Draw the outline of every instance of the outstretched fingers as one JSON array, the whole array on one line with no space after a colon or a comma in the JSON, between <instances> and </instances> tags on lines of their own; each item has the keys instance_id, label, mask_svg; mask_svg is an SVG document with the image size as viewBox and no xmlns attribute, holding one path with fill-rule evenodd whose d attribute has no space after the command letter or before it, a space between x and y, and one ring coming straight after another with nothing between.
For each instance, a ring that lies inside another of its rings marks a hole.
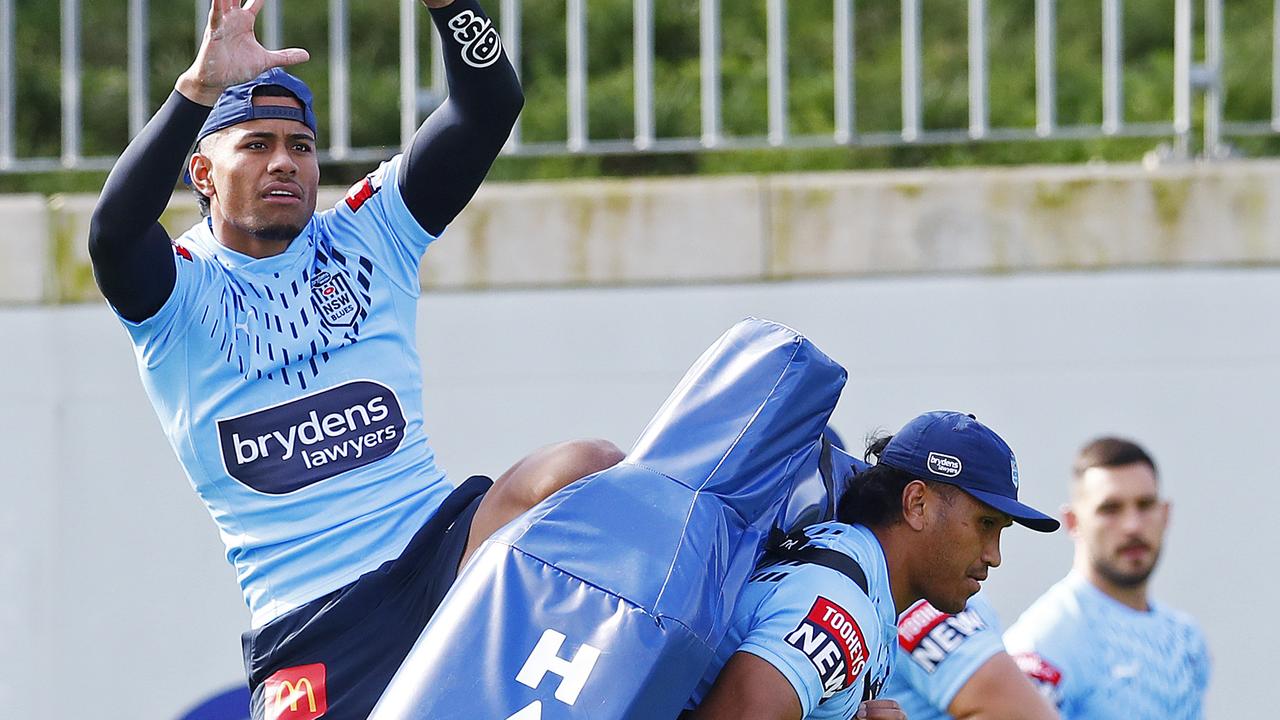
<instances>
[{"instance_id":1,"label":"outstretched fingers","mask_svg":"<svg viewBox=\"0 0 1280 720\"><path fill-rule=\"evenodd\" d=\"M309 53L305 49L297 48L289 48L275 51L269 51L269 56L273 66L282 67L299 64L309 60Z\"/></svg>"}]
</instances>

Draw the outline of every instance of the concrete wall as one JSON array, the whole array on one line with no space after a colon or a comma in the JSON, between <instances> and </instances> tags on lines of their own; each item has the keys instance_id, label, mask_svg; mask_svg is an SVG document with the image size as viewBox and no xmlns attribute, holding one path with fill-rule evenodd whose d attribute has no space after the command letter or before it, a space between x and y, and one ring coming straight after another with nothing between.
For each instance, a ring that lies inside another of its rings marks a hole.
<instances>
[{"instance_id":1,"label":"concrete wall","mask_svg":"<svg viewBox=\"0 0 1280 720\"><path fill-rule=\"evenodd\" d=\"M942 406L970 410L1002 432L1019 452L1026 498L1049 509L1065 501L1067 469L1076 446L1099 432L1126 432L1146 442L1159 460L1175 507L1167 552L1156 581L1156 595L1202 620L1216 659L1209 718L1265 718L1272 714L1263 689L1271 679L1261 651L1280 643L1280 632L1255 609L1280 592L1274 557L1280 529L1267 515L1280 501L1272 455L1280 391L1280 334L1272 317L1280 296L1279 251L1267 230L1280 188L1280 165L1254 163L1168 169L1040 169L589 184L561 183L489 187L426 258L420 316L428 430L452 476L499 472L534 446L571 436L600 435L628 445L697 353L736 319L753 313L799 327L850 370L851 379L834 422L848 439L897 426L919 411ZM0 665L0 714L7 718L173 720L185 707L241 679L238 638L248 619L211 521L187 485L143 394L124 332L95 297L82 250L90 198L0 198L0 336L10 340L0 365ZM1004 566L993 573L989 593L1007 621L1066 570L1071 552L1067 539L1014 529L1006 535Z\"/></svg>"},{"instance_id":2,"label":"concrete wall","mask_svg":"<svg viewBox=\"0 0 1280 720\"><path fill-rule=\"evenodd\" d=\"M422 268L422 285L431 290L759 281L897 273L994 273L1105 268L1275 264L1280 261L1280 237L1268 230L1280 223L1280 164L1274 160L1166 166L1150 170L1130 165L790 175L486 185L448 232L449 242L440 245L438 262ZM0 303L78 302L97 299L84 242L95 197L69 194L43 202L39 197L0 198ZM198 219L192 196L179 192L162 221L176 235ZM322 192L321 208L339 201L342 189Z\"/></svg>"}]
</instances>

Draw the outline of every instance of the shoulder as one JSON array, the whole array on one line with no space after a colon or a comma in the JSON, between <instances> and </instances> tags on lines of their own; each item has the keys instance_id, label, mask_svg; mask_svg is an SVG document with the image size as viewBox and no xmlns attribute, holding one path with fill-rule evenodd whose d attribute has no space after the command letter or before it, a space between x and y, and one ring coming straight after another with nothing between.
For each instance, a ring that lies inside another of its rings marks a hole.
<instances>
[{"instance_id":1,"label":"shoulder","mask_svg":"<svg viewBox=\"0 0 1280 720\"><path fill-rule=\"evenodd\" d=\"M1013 651L1027 649L1069 638L1078 634L1080 623L1084 620L1085 610L1074 588L1072 579L1068 578L1058 582L1030 605L1009 628L1003 638Z\"/></svg>"}]
</instances>

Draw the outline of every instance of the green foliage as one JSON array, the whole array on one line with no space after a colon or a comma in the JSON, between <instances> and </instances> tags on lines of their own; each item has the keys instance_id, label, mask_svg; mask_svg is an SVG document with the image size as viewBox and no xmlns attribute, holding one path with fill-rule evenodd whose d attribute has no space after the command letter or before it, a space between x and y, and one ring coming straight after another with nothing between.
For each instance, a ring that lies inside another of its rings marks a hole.
<instances>
[{"instance_id":1,"label":"green foliage","mask_svg":"<svg viewBox=\"0 0 1280 720\"><path fill-rule=\"evenodd\" d=\"M536 178L572 175L734 172L983 163L1074 162L1096 159L1133 160L1160 140L1102 140L726 152L586 157L502 158L493 172L497 178ZM398 3L387 0L349 0L352 139L353 146L392 146L399 143ZM17 137L20 157L57 156L61 150L59 3L17 0ZM126 3L83 2L83 154L115 155L128 139ZM634 135L633 0L588 0L589 135L597 140L628 140ZM566 136L566 0L530 0L522 4L521 71L527 102L522 118L522 140L528 143L563 142ZM828 0L793 0L788 3L788 130L795 137L829 135L834 131L833 6ZM722 134L760 137L768 132L767 19L765 0L722 0ZM655 0L654 117L659 138L700 136L699 3L695 0ZM901 3L894 0L856 1L855 122L860 133L899 133L902 126ZM1124 109L1126 123L1169 122L1172 116L1174 0L1124 1ZM989 123L995 128L1030 128L1037 122L1033 0L988 0ZM969 125L967 1L923 0L923 122L926 129L963 129ZM1226 5L1225 109L1228 120L1262 120L1271 116L1272 1L1234 0ZM1101 2L1057 2L1057 124L1097 125L1102 118ZM194 53L196 36L191 2L150 2L150 106L158 107ZM310 49L313 60L296 71L315 88L322 125L330 117L328 7L326 0L283 0L284 43ZM419 12L422 84L430 80L429 19ZM26 179L0 176L0 190L44 187L51 176ZM1239 141L1251 153L1273 153L1280 144L1268 137ZM334 167L327 178L346 177L353 171ZM488 0L489 9L501 24L497 0Z\"/></svg>"}]
</instances>

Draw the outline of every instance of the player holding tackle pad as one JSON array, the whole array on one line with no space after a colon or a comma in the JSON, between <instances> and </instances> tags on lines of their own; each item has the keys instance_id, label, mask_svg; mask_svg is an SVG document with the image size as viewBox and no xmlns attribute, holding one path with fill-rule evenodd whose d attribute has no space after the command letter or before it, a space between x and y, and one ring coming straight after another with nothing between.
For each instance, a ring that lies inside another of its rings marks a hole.
<instances>
[{"instance_id":1,"label":"player holding tackle pad","mask_svg":"<svg viewBox=\"0 0 1280 720\"><path fill-rule=\"evenodd\" d=\"M566 488L492 537L455 585L371 716L374 720L590 718L674 718L688 697L727 630L739 591L754 567L761 541L777 520L788 492L819 451L819 438L845 381L845 370L788 327L750 319L732 328L694 365L650 423L623 463Z\"/></svg>"}]
</instances>

